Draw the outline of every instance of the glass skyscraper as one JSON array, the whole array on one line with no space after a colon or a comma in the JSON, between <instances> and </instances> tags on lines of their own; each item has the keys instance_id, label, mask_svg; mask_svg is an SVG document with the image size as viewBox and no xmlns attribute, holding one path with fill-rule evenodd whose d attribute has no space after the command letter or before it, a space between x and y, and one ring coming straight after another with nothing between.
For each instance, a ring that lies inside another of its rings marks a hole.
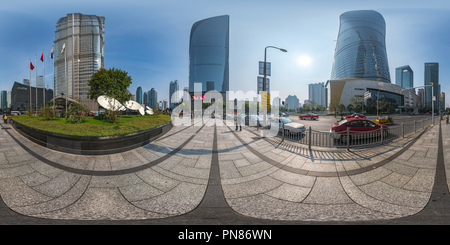
<instances>
[{"instance_id":1,"label":"glass skyscraper","mask_svg":"<svg viewBox=\"0 0 450 245\"><path fill-rule=\"evenodd\" d=\"M407 65L405 66L397 67L396 70L396 82L395 80L396 85L398 85L404 88L410 88L414 87L414 75L413 71L409 65ZM413 92L416 90L412 89L410 90Z\"/></svg>"},{"instance_id":2,"label":"glass skyscraper","mask_svg":"<svg viewBox=\"0 0 450 245\"><path fill-rule=\"evenodd\" d=\"M190 35L189 64L189 91L192 96L194 92L200 92L198 91L194 91L194 84L199 82L202 86L202 93L213 90L220 92L224 95L229 89L229 67L228 63L229 59L229 15L223 15L202 20L193 24Z\"/></svg>"},{"instance_id":3,"label":"glass skyscraper","mask_svg":"<svg viewBox=\"0 0 450 245\"><path fill-rule=\"evenodd\" d=\"M174 108L178 105L179 99L179 85L177 80L170 82L169 91L169 107L173 109Z\"/></svg>"},{"instance_id":4,"label":"glass skyscraper","mask_svg":"<svg viewBox=\"0 0 450 245\"><path fill-rule=\"evenodd\" d=\"M140 104L143 104L144 103L143 98L143 91L141 86L138 86L138 87L136 91L136 102Z\"/></svg>"},{"instance_id":5,"label":"glass skyscraper","mask_svg":"<svg viewBox=\"0 0 450 245\"><path fill-rule=\"evenodd\" d=\"M390 83L390 76L386 49L385 40L385 31L386 33L385 21L381 14L372 10L359 10L357 11L351 11L343 13L340 17L340 24L333 64L331 78L332 80L352 78L370 79Z\"/></svg>"},{"instance_id":6,"label":"glass skyscraper","mask_svg":"<svg viewBox=\"0 0 450 245\"><path fill-rule=\"evenodd\" d=\"M432 107L432 99L434 95L436 99L434 103L434 108L438 110L439 96L440 92L439 79L439 63L431 62L429 63L425 63L424 80L424 86L431 85L432 82L433 84L433 90L434 94L432 94L432 90L431 86L425 87L425 92L424 97L425 107L431 109Z\"/></svg>"},{"instance_id":7,"label":"glass skyscraper","mask_svg":"<svg viewBox=\"0 0 450 245\"><path fill-rule=\"evenodd\" d=\"M54 88L55 96L60 96L63 92L65 97L82 101L87 98L89 89L88 82L94 72L104 67L104 46L105 18L93 15L85 15L78 13L71 13L64 17L59 19L56 26L54 46Z\"/></svg>"}]
</instances>

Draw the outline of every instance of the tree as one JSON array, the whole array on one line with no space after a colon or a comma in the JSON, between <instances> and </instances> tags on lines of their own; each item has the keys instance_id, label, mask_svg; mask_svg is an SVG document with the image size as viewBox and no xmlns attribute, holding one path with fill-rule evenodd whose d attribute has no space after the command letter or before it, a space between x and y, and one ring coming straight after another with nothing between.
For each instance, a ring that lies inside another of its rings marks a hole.
<instances>
[{"instance_id":1,"label":"tree","mask_svg":"<svg viewBox=\"0 0 450 245\"><path fill-rule=\"evenodd\" d=\"M89 98L93 99L97 99L99 96L104 95L115 99L122 103L128 101L132 95L127 88L132 84L132 80L128 73L119 69L112 68L108 69L109 70L102 68L95 72L92 76L88 83L90 87L88 94Z\"/></svg>"},{"instance_id":2,"label":"tree","mask_svg":"<svg viewBox=\"0 0 450 245\"><path fill-rule=\"evenodd\" d=\"M85 117L85 115L89 113L89 109L85 106L81 104L75 103L71 103L68 110L68 118L67 120L72 123L81 123L84 121Z\"/></svg>"},{"instance_id":3,"label":"tree","mask_svg":"<svg viewBox=\"0 0 450 245\"><path fill-rule=\"evenodd\" d=\"M93 74L91 78L88 83L90 87L88 94L89 98L96 99L100 96L104 95L108 97L112 98L122 103L129 101L132 95L127 88L132 84L132 80L128 73L119 69L112 68L107 70L103 68ZM114 123L118 115L119 111L119 107L116 106L115 109L108 110L107 114L110 120Z\"/></svg>"}]
</instances>

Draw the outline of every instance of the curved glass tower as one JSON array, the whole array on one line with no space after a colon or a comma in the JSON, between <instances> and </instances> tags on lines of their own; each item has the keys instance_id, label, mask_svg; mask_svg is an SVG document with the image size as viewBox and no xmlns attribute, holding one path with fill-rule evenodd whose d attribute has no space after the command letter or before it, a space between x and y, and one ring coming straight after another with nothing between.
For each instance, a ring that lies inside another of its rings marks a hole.
<instances>
[{"instance_id":1,"label":"curved glass tower","mask_svg":"<svg viewBox=\"0 0 450 245\"><path fill-rule=\"evenodd\" d=\"M191 95L194 93L194 83L202 83L202 94L214 90L225 94L229 89L229 68L228 64L229 56L229 15L223 15L202 20L193 24L190 36L189 63L189 91Z\"/></svg>"},{"instance_id":2,"label":"curved glass tower","mask_svg":"<svg viewBox=\"0 0 450 245\"><path fill-rule=\"evenodd\" d=\"M332 70L331 79L333 80L351 78L357 78L370 79L390 83L390 76L386 49L385 40L386 27L384 18L378 12L371 10L361 10L357 11L351 11L343 13L340 17L340 26L336 46Z\"/></svg>"}]
</instances>

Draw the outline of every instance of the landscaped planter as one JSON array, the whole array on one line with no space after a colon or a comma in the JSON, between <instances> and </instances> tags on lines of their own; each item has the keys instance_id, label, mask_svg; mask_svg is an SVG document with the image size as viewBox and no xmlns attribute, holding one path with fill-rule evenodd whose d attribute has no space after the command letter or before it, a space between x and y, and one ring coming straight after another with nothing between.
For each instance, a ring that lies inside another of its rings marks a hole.
<instances>
[{"instance_id":1,"label":"landscaped planter","mask_svg":"<svg viewBox=\"0 0 450 245\"><path fill-rule=\"evenodd\" d=\"M28 139L42 146L58 151L76 154L89 155L99 155L117 153L127 151L144 145L169 131L173 126L171 122L158 126L158 127L130 134L117 136L103 136L99 137L95 136L75 136L59 134L49 132L29 127L10 119L9 121L10 125L16 129L19 133Z\"/></svg>"}]
</instances>

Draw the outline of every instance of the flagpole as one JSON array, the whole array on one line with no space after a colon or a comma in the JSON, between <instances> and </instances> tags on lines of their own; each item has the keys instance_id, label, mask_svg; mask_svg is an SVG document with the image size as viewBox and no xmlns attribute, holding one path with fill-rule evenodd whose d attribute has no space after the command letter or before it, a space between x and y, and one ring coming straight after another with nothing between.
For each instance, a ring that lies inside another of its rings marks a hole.
<instances>
[{"instance_id":1,"label":"flagpole","mask_svg":"<svg viewBox=\"0 0 450 245\"><path fill-rule=\"evenodd\" d=\"M52 95L53 99L52 97L53 105L53 112L55 109L55 103L54 105L55 98L54 100L55 96L55 89L54 74L54 64L53 51L53 47L55 46L52 46L51 54L50 58L52 59L52 72L53 88L53 97Z\"/></svg>"},{"instance_id":2,"label":"flagpole","mask_svg":"<svg viewBox=\"0 0 450 245\"><path fill-rule=\"evenodd\" d=\"M36 114L38 110L38 94L37 90L38 86L37 81L37 54L35 54L35 58L36 72L36 106L35 104L36 108Z\"/></svg>"},{"instance_id":3,"label":"flagpole","mask_svg":"<svg viewBox=\"0 0 450 245\"><path fill-rule=\"evenodd\" d=\"M30 113L31 115L31 104L32 106L31 102L32 104L31 100L32 102L31 93L31 70L32 72L31 66L32 62L31 64L31 57L30 59L30 68L29 66L30 70L30 74L29 87L30 93L29 91L30 97L30 101L29 99L30 106L29 104Z\"/></svg>"},{"instance_id":4,"label":"flagpole","mask_svg":"<svg viewBox=\"0 0 450 245\"><path fill-rule=\"evenodd\" d=\"M42 54L43 70L43 105L45 108L45 68L44 53L44 48Z\"/></svg>"}]
</instances>

